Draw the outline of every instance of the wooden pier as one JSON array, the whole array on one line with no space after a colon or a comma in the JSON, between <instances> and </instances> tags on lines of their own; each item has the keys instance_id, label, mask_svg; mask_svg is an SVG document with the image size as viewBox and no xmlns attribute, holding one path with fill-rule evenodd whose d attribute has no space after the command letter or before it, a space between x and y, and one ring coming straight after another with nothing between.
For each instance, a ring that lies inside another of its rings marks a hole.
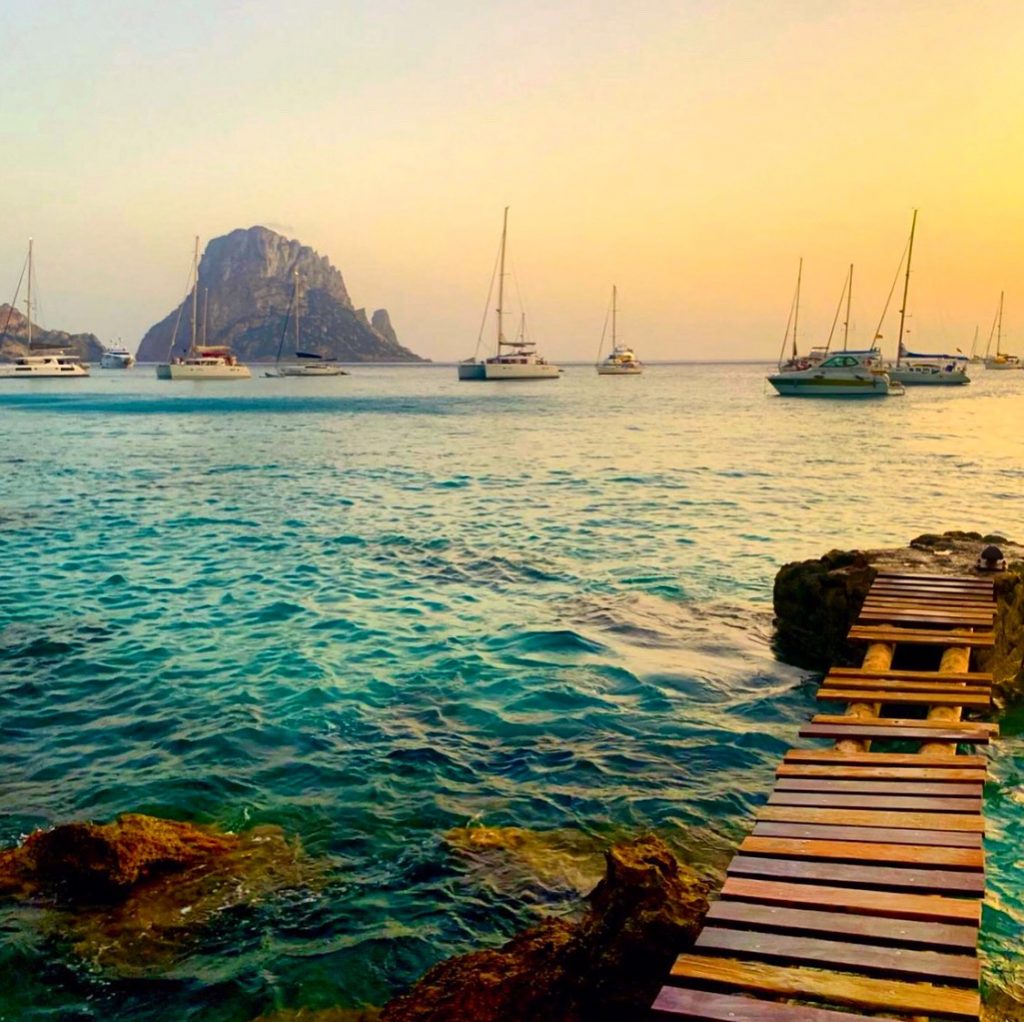
<instances>
[{"instance_id":1,"label":"wooden pier","mask_svg":"<svg viewBox=\"0 0 1024 1022\"><path fill-rule=\"evenodd\" d=\"M990 708L992 675L971 669L972 652L992 647L996 607L992 582L981 578L885 574L877 575L849 639L868 644L861 668L832 668L818 692L818 700L846 704L846 712L815 715L799 736L834 741L833 748L788 750L777 771L776 786L727 870L727 879L691 952L679 956L653 1006L654 1019L726 1022L848 1022L860 1019L978 1019L980 1008L977 938L984 887L982 789L986 771L985 747L997 730L993 724L962 719L965 713L984 713ZM895 742L902 751L874 751L873 744ZM920 670L922 655L938 662L935 670ZM914 670L892 666L909 658Z\"/></svg>"}]
</instances>

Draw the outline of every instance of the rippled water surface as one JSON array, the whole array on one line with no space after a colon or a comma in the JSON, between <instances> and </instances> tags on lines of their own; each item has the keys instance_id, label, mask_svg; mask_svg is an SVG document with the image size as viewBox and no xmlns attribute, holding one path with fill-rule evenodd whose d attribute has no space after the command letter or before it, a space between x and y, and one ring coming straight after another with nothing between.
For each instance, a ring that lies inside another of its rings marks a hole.
<instances>
[{"instance_id":1,"label":"rippled water surface","mask_svg":"<svg viewBox=\"0 0 1024 1022\"><path fill-rule=\"evenodd\" d=\"M971 387L874 402L789 401L766 395L759 366L655 366L641 379L598 378L591 368L571 368L558 383L457 384L453 368L362 368L335 380L160 384L147 368L58 383L0 384L4 469L0 482L0 845L10 845L35 827L138 810L239 830L268 823L299 839L316 879L239 896L163 955L106 965L68 935L61 920L8 906L0 910L0 974L0 1019L246 1020L282 1007L379 1004L442 956L500 940L545 913L570 911L600 868L599 850L610 840L652 828L698 861L720 866L769 788L775 763L813 706L814 677L775 661L769 647L771 582L780 563L838 547L897 545L922 532L964 527L1024 536L1024 374L984 374ZM989 798L992 898L984 929L991 976L1020 980L1022 791L1024 719L1015 718L996 752ZM466 848L463 827L523 828L509 849Z\"/></svg>"}]
</instances>

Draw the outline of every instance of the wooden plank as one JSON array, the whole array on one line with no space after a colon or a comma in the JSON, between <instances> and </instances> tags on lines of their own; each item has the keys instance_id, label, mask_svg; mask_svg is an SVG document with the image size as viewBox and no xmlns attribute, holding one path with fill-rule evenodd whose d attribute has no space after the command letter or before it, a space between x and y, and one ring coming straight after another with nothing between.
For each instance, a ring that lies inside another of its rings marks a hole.
<instances>
[{"instance_id":1,"label":"wooden plank","mask_svg":"<svg viewBox=\"0 0 1024 1022\"><path fill-rule=\"evenodd\" d=\"M654 1019L684 1019L690 1022L879 1022L878 1016L870 1016L803 1005L795 1005L766 1000L745 995L727 994L666 985L660 991L652 1007Z\"/></svg>"},{"instance_id":2,"label":"wooden plank","mask_svg":"<svg viewBox=\"0 0 1024 1022\"><path fill-rule=\"evenodd\" d=\"M941 976L945 983L978 984L979 966L976 956L929 950L918 950L827 940L819 937L791 935L706 926L695 941L695 949L741 956L749 955L801 965L828 966L919 980Z\"/></svg>"},{"instance_id":3,"label":"wooden plank","mask_svg":"<svg viewBox=\"0 0 1024 1022\"><path fill-rule=\"evenodd\" d=\"M970 615L957 613L930 614L921 612L905 611L896 612L869 610L858 615L857 621L867 626L888 624L897 625L910 625L963 626L990 627L992 618L985 619Z\"/></svg>"},{"instance_id":4,"label":"wooden plank","mask_svg":"<svg viewBox=\"0 0 1024 1022\"><path fill-rule=\"evenodd\" d=\"M955 632L945 629L919 629L888 627L880 625L853 625L848 634L848 639L855 641L944 646L965 646L975 648L988 648L994 646L994 634L991 630L971 632Z\"/></svg>"},{"instance_id":5,"label":"wooden plank","mask_svg":"<svg viewBox=\"0 0 1024 1022\"><path fill-rule=\"evenodd\" d=\"M737 926L756 929L772 929L830 935L839 934L899 943L963 949L972 951L976 948L978 928L972 925L958 925L933 921L897 920L882 916L839 911L822 911L728 899L723 899L712 904L705 918L718 926Z\"/></svg>"},{"instance_id":6,"label":"wooden plank","mask_svg":"<svg viewBox=\"0 0 1024 1022\"><path fill-rule=\"evenodd\" d=\"M970 813L978 816L983 808L981 798L964 798L896 796L873 793L841 793L776 791L770 795L767 805L810 806L826 808L853 808L918 811L925 812Z\"/></svg>"},{"instance_id":7,"label":"wooden plank","mask_svg":"<svg viewBox=\"0 0 1024 1022\"><path fill-rule=\"evenodd\" d=\"M917 753L906 753L848 752L832 749L789 749L784 754L784 761L789 762L814 763L831 763L838 762L844 765L899 766L923 767L941 769L970 769L975 768L983 770L987 769L987 756L974 754L969 755L963 754L952 756L924 755Z\"/></svg>"},{"instance_id":8,"label":"wooden plank","mask_svg":"<svg viewBox=\"0 0 1024 1022\"><path fill-rule=\"evenodd\" d=\"M835 825L801 824L770 822L756 822L751 833L755 837L776 837L814 840L849 841L979 848L983 848L983 835L973 833L887 828L872 828Z\"/></svg>"},{"instance_id":9,"label":"wooden plank","mask_svg":"<svg viewBox=\"0 0 1024 1022\"><path fill-rule=\"evenodd\" d=\"M852 689L823 686L818 692L816 698L820 701L847 702L859 702L872 701L893 704L916 705L942 705L961 706L980 709L988 709L992 702L990 694L975 694L963 692L945 692L941 693L884 689ZM871 693L871 699L866 699L865 693Z\"/></svg>"},{"instance_id":10,"label":"wooden plank","mask_svg":"<svg viewBox=\"0 0 1024 1022\"><path fill-rule=\"evenodd\" d=\"M985 893L985 878L982 869L984 854L978 848L942 848L879 844L861 845L851 841L805 841L798 838L746 838L726 868L727 874L734 877L774 877L781 880L802 880L826 884L856 884L862 887L888 887L981 895ZM804 857L825 855L829 850L836 850L827 862L808 862ZM963 866L968 858L975 863L973 869L943 869L938 866ZM756 853L764 849L777 851L778 858ZM830 860L856 859L851 862Z\"/></svg>"},{"instance_id":11,"label":"wooden plank","mask_svg":"<svg viewBox=\"0 0 1024 1022\"><path fill-rule=\"evenodd\" d=\"M776 770L778 777L833 778L875 780L890 780L911 783L937 781L965 784L981 784L987 778L983 770L974 769L962 770L943 768L922 768L894 766L890 767L850 766L834 763L811 764L783 763ZM958 756L951 759L963 759Z\"/></svg>"},{"instance_id":12,"label":"wooden plank","mask_svg":"<svg viewBox=\"0 0 1024 1022\"><path fill-rule=\"evenodd\" d=\"M896 572L881 570L875 575L875 580L911 580L915 581L924 580L941 584L964 584L992 589L994 584L991 579L972 575L955 575L915 572Z\"/></svg>"},{"instance_id":13,"label":"wooden plank","mask_svg":"<svg viewBox=\"0 0 1024 1022\"><path fill-rule=\"evenodd\" d=\"M981 799L984 789L980 783L972 784L954 783L939 781L908 783L889 781L833 779L827 778L800 778L780 777L775 784L775 791L794 791L839 793L846 792L868 793L884 795L941 796L970 799Z\"/></svg>"},{"instance_id":14,"label":"wooden plank","mask_svg":"<svg viewBox=\"0 0 1024 1022\"><path fill-rule=\"evenodd\" d=\"M773 806L763 806L758 811L757 818L777 822L813 823L853 826L895 827L906 829L942 830L984 833L984 819L979 815L930 812L890 812L883 810L834 809Z\"/></svg>"},{"instance_id":15,"label":"wooden plank","mask_svg":"<svg viewBox=\"0 0 1024 1022\"><path fill-rule=\"evenodd\" d=\"M861 667L847 667L833 666L829 672L830 676L875 678L949 682L965 682L969 684L992 684L993 676L991 672L953 672L888 669L884 670Z\"/></svg>"},{"instance_id":16,"label":"wooden plank","mask_svg":"<svg viewBox=\"0 0 1024 1022\"><path fill-rule=\"evenodd\" d=\"M967 721L955 722L925 719L876 717L855 717L844 715L818 714L812 717L812 723L871 725L895 727L949 729L952 722L957 729L995 735L998 734L998 725L987 722Z\"/></svg>"},{"instance_id":17,"label":"wooden plank","mask_svg":"<svg viewBox=\"0 0 1024 1022\"><path fill-rule=\"evenodd\" d=\"M724 984L763 993L802 998L815 998L862 1008L978 1020L980 1011L980 996L976 990L834 973L813 968L777 966L683 953L672 965L672 978Z\"/></svg>"},{"instance_id":18,"label":"wooden plank","mask_svg":"<svg viewBox=\"0 0 1024 1022\"><path fill-rule=\"evenodd\" d=\"M831 910L892 918L961 924L980 925L981 903L977 898L962 898L845 887L811 883L760 879L738 875L728 875L720 892L723 899L741 899L760 903ZM888 886L911 887L916 885L898 882L884 884ZM867 872L864 867L844 867L857 871L858 875ZM916 873L911 870L888 870L887 873ZM984 892L983 879L977 893Z\"/></svg>"},{"instance_id":19,"label":"wooden plank","mask_svg":"<svg viewBox=\"0 0 1024 1022\"><path fill-rule=\"evenodd\" d=\"M912 741L945 741L955 743L987 744L989 736L984 733L950 727L946 729L906 728L887 726L849 726L833 724L811 724L805 726L798 732L800 737L837 739L846 738L869 740L890 739Z\"/></svg>"},{"instance_id":20,"label":"wooden plank","mask_svg":"<svg viewBox=\"0 0 1024 1022\"><path fill-rule=\"evenodd\" d=\"M937 608L970 609L995 612L997 606L992 599L959 595L937 596L903 591L905 592L873 592L867 597L862 605L862 609L871 605L881 606L892 605L910 605L920 609Z\"/></svg>"},{"instance_id":21,"label":"wooden plank","mask_svg":"<svg viewBox=\"0 0 1024 1022\"><path fill-rule=\"evenodd\" d=\"M843 676L829 674L822 681L822 685L835 688L874 691L895 691L940 694L962 694L992 696L992 687L991 683L978 684L938 681L922 681L909 679Z\"/></svg>"}]
</instances>

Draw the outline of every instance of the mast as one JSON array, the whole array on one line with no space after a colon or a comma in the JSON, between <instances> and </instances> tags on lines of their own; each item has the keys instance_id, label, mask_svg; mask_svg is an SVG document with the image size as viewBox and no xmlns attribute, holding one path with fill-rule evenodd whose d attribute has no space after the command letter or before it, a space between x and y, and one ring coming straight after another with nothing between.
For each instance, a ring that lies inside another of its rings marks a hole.
<instances>
[{"instance_id":1,"label":"mast","mask_svg":"<svg viewBox=\"0 0 1024 1022\"><path fill-rule=\"evenodd\" d=\"M1004 292L1001 290L997 326L997 356L1001 354L1001 327L1003 314Z\"/></svg>"},{"instance_id":2,"label":"mast","mask_svg":"<svg viewBox=\"0 0 1024 1022\"><path fill-rule=\"evenodd\" d=\"M904 329L911 268L912 253L917 213L917 208L913 212L912 223L908 247L904 289L900 312L900 322L896 365L899 366L902 358Z\"/></svg>"},{"instance_id":3,"label":"mast","mask_svg":"<svg viewBox=\"0 0 1024 1022\"><path fill-rule=\"evenodd\" d=\"M851 302L852 296L853 264L850 264L847 288L847 295L846 316L844 324L844 338L843 351L847 350Z\"/></svg>"},{"instance_id":4,"label":"mast","mask_svg":"<svg viewBox=\"0 0 1024 1022\"><path fill-rule=\"evenodd\" d=\"M793 347L792 351L794 360L798 357L797 338L797 332L799 309L800 294L802 275L802 257L800 257L798 268L798 276L795 299L793 330Z\"/></svg>"},{"instance_id":5,"label":"mast","mask_svg":"<svg viewBox=\"0 0 1024 1022\"><path fill-rule=\"evenodd\" d=\"M612 347L613 353L617 346L616 335L617 337L616 329L617 331L617 289L616 285L613 285L612 304Z\"/></svg>"},{"instance_id":6,"label":"mast","mask_svg":"<svg viewBox=\"0 0 1024 1022\"><path fill-rule=\"evenodd\" d=\"M208 288L204 288L204 298L202 324L202 338L203 346L206 346L207 342L207 323L208 301Z\"/></svg>"},{"instance_id":7,"label":"mast","mask_svg":"<svg viewBox=\"0 0 1024 1022\"><path fill-rule=\"evenodd\" d=\"M194 354L196 346L197 318L198 274L199 246L199 237L195 235L193 276L194 276L192 297L191 318L191 349Z\"/></svg>"},{"instance_id":8,"label":"mast","mask_svg":"<svg viewBox=\"0 0 1024 1022\"><path fill-rule=\"evenodd\" d=\"M299 292L300 286L298 269L294 273L294 297L293 299L295 307L295 339L296 355L298 355L300 339L300 322L299 299Z\"/></svg>"},{"instance_id":9,"label":"mast","mask_svg":"<svg viewBox=\"0 0 1024 1022\"><path fill-rule=\"evenodd\" d=\"M505 207L504 212L500 252L499 281L498 303L496 311L497 315L497 354L501 354L501 347L504 343L503 326L503 295L505 271L505 261L508 211L509 207Z\"/></svg>"},{"instance_id":10,"label":"mast","mask_svg":"<svg viewBox=\"0 0 1024 1022\"><path fill-rule=\"evenodd\" d=\"M977 323L974 337L971 354L970 358L973 360L976 356L977 345L979 332L979 326Z\"/></svg>"},{"instance_id":11,"label":"mast","mask_svg":"<svg viewBox=\"0 0 1024 1022\"><path fill-rule=\"evenodd\" d=\"M32 333L32 321L31 317L32 313L32 283L33 239L30 237L28 251L28 272L27 295L26 301L28 349L31 353Z\"/></svg>"}]
</instances>

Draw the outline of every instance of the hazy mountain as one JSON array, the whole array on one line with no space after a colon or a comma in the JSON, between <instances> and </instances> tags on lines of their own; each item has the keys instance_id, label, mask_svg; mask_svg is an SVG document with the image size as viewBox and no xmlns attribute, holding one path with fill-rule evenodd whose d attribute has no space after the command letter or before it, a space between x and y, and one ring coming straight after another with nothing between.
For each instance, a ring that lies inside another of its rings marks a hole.
<instances>
[{"instance_id":1,"label":"hazy mountain","mask_svg":"<svg viewBox=\"0 0 1024 1022\"><path fill-rule=\"evenodd\" d=\"M263 227L236 230L209 241L199 265L197 332L202 341L202 322L206 322L206 343L228 345L245 361L273 360L278 352L297 273L300 281L300 349L345 361L421 361L420 357L399 344L386 310L377 310L369 320L364 309L354 309L340 272L314 250ZM139 361L162 361L168 358L177 326L174 354L183 355L190 344L192 304L190 298L147 331L138 351ZM282 357L295 354L294 319L289 320Z\"/></svg>"}]
</instances>

